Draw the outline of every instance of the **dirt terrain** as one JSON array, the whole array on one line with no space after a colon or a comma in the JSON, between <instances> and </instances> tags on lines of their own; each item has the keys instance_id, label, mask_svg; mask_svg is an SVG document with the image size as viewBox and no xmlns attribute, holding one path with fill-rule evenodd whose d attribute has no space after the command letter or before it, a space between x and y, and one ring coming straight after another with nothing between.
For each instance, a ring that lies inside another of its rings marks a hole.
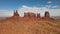
<instances>
[{"instance_id":1,"label":"dirt terrain","mask_svg":"<svg viewBox=\"0 0 60 34\"><path fill-rule=\"evenodd\" d=\"M0 34L60 34L60 21L52 19L46 19L38 18L34 18L22 17L12 17L5 19L1 21L0 22Z\"/></svg>"}]
</instances>

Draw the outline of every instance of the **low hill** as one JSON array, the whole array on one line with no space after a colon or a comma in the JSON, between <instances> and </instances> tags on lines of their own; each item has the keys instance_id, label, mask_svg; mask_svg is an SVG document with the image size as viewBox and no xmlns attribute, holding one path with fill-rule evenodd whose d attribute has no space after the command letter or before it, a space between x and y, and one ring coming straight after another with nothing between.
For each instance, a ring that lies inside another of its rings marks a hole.
<instances>
[{"instance_id":1,"label":"low hill","mask_svg":"<svg viewBox=\"0 0 60 34\"><path fill-rule=\"evenodd\" d=\"M59 21L52 19L45 19L37 18L39 19L35 18L31 18L21 17L11 17L6 19L5 19L1 21L0 22L0 34L60 34L60 21Z\"/></svg>"}]
</instances>

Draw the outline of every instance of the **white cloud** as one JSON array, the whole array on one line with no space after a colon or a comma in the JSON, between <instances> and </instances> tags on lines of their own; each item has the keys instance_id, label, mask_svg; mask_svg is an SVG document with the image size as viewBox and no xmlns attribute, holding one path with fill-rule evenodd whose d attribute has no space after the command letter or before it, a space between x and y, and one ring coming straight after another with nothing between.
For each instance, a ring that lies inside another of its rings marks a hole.
<instances>
[{"instance_id":1,"label":"white cloud","mask_svg":"<svg viewBox=\"0 0 60 34\"><path fill-rule=\"evenodd\" d=\"M44 6L46 6L46 7L55 9L56 8L60 8L60 6L56 5L53 6L51 5L52 1L48 1L47 3L49 4Z\"/></svg>"},{"instance_id":2,"label":"white cloud","mask_svg":"<svg viewBox=\"0 0 60 34\"><path fill-rule=\"evenodd\" d=\"M13 15L13 12L9 10L0 10L0 17L9 17Z\"/></svg>"},{"instance_id":3,"label":"white cloud","mask_svg":"<svg viewBox=\"0 0 60 34\"><path fill-rule=\"evenodd\" d=\"M38 13L42 14L40 15L43 16L44 16L45 11L49 11L51 16L60 16L60 10L56 9L51 9L49 10L48 8L44 7L33 7L25 6L25 5L21 7L23 8L18 9L19 12L22 17L24 14L24 12L32 12L37 14Z\"/></svg>"},{"instance_id":4,"label":"white cloud","mask_svg":"<svg viewBox=\"0 0 60 34\"><path fill-rule=\"evenodd\" d=\"M36 14L39 13L42 15L40 16L44 16L45 11L49 11L49 12L51 16L60 16L60 9L49 9L45 6L46 7L31 7L23 5L22 7L18 9L20 16L24 16L24 12L32 12ZM13 11L7 10L0 10L0 16L3 17L4 16L5 17L12 16L13 15ZM53 7L56 8L58 6Z\"/></svg>"},{"instance_id":5,"label":"white cloud","mask_svg":"<svg viewBox=\"0 0 60 34\"><path fill-rule=\"evenodd\" d=\"M60 16L60 9L51 9L50 11L50 15L55 16Z\"/></svg>"},{"instance_id":6,"label":"white cloud","mask_svg":"<svg viewBox=\"0 0 60 34\"><path fill-rule=\"evenodd\" d=\"M37 14L37 13L41 13L42 16L43 14L43 12L49 10L45 7L40 7L42 8L35 7L23 6L21 7L23 8L18 9L19 12L22 17L24 14L24 12L31 12Z\"/></svg>"},{"instance_id":7,"label":"white cloud","mask_svg":"<svg viewBox=\"0 0 60 34\"><path fill-rule=\"evenodd\" d=\"M46 2L49 3L53 3L50 1Z\"/></svg>"},{"instance_id":8,"label":"white cloud","mask_svg":"<svg viewBox=\"0 0 60 34\"><path fill-rule=\"evenodd\" d=\"M44 6L49 9L53 6L50 5L46 5Z\"/></svg>"},{"instance_id":9,"label":"white cloud","mask_svg":"<svg viewBox=\"0 0 60 34\"><path fill-rule=\"evenodd\" d=\"M52 6L52 8L58 8L60 6Z\"/></svg>"}]
</instances>

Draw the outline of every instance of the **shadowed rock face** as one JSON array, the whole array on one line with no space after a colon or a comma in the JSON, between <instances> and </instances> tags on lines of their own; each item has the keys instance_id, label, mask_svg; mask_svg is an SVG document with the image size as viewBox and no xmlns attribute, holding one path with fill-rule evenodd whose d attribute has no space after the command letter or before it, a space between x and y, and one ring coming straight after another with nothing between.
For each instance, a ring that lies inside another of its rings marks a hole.
<instances>
[{"instance_id":1,"label":"shadowed rock face","mask_svg":"<svg viewBox=\"0 0 60 34\"><path fill-rule=\"evenodd\" d=\"M14 15L12 16L19 16L17 9L15 12L14 10Z\"/></svg>"},{"instance_id":2,"label":"shadowed rock face","mask_svg":"<svg viewBox=\"0 0 60 34\"><path fill-rule=\"evenodd\" d=\"M5 19L1 21L0 22L0 34L60 34L60 21L58 21L50 19L40 19L34 18L32 17L36 17L36 15L32 13L27 13L24 15L24 19L23 17L19 17L19 16L18 12L15 12L13 16L7 19ZM38 18L39 16L41 14L38 14ZM30 18L25 18L28 17Z\"/></svg>"},{"instance_id":3,"label":"shadowed rock face","mask_svg":"<svg viewBox=\"0 0 60 34\"><path fill-rule=\"evenodd\" d=\"M48 11L45 12L45 17L50 17L50 15Z\"/></svg>"}]
</instances>

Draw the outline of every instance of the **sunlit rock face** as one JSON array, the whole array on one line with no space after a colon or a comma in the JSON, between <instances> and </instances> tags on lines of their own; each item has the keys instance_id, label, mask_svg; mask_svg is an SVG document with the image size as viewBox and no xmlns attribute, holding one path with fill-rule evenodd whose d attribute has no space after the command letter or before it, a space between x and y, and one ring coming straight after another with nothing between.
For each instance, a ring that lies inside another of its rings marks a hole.
<instances>
[{"instance_id":1,"label":"sunlit rock face","mask_svg":"<svg viewBox=\"0 0 60 34\"><path fill-rule=\"evenodd\" d=\"M35 18L36 16L36 14L29 12L28 13L24 13L24 17Z\"/></svg>"},{"instance_id":2,"label":"sunlit rock face","mask_svg":"<svg viewBox=\"0 0 60 34\"><path fill-rule=\"evenodd\" d=\"M21 17L19 16L18 12L14 12L14 15L12 17L10 17L1 21L0 21L0 34L60 34L60 21L57 21L57 20L52 20L52 19L50 19L50 16L49 19L46 19L44 18L43 20L42 17L40 17L40 14L37 14L37 16L34 13L26 13L24 14L24 17ZM40 19L36 18L36 17L39 17ZM48 17L48 15L46 17ZM28 17L29 17L29 18ZM28 18L28 19L27 18Z\"/></svg>"}]
</instances>

